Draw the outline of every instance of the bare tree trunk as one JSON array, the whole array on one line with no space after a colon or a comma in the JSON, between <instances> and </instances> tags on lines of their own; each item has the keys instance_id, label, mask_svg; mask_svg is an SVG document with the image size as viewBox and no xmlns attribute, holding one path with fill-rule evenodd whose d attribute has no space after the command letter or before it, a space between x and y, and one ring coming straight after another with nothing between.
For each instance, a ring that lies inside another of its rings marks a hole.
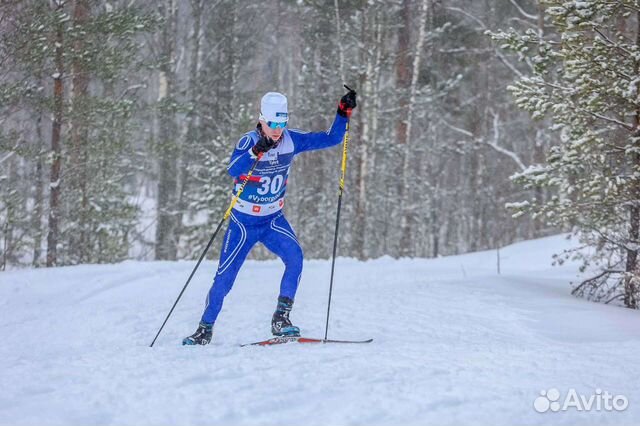
<instances>
[{"instance_id":1,"label":"bare tree trunk","mask_svg":"<svg viewBox=\"0 0 640 426\"><path fill-rule=\"evenodd\" d=\"M59 221L61 184L60 180L61 162L62 161L61 136L64 102L64 88L63 84L64 62L63 53L64 29L62 23L57 23L57 27L55 37L56 42L55 53L55 65L56 71L54 75L54 103L51 142L52 157L53 157L50 174L50 189L49 212L48 224L49 230L47 238L47 255L46 266L51 267L56 265L58 260L57 255L57 248L59 237ZM56 4L56 10L59 11L63 9L64 4L60 2Z\"/></svg>"},{"instance_id":2,"label":"bare tree trunk","mask_svg":"<svg viewBox=\"0 0 640 426\"><path fill-rule=\"evenodd\" d=\"M2 261L0 264L0 270L5 270L7 265L12 262L14 257L13 253L16 248L16 242L14 239L14 231L16 224L16 209L15 200L10 200L6 207L6 217L5 226L3 227L2 238L4 242L4 246L2 250ZM10 187L18 187L17 166L17 161L15 157L9 159L7 162L7 171L8 183Z\"/></svg>"},{"instance_id":3,"label":"bare tree trunk","mask_svg":"<svg viewBox=\"0 0 640 426\"><path fill-rule=\"evenodd\" d=\"M41 125L42 121L43 112L40 111L36 120L36 144L37 154L34 187L35 185L34 205L34 209L31 222L32 224L34 239L32 267L36 267L40 266L41 249L42 241L42 219L44 199L43 187L44 183L43 162L43 156L44 144Z\"/></svg>"},{"instance_id":4,"label":"bare tree trunk","mask_svg":"<svg viewBox=\"0 0 640 426\"><path fill-rule=\"evenodd\" d=\"M536 137L533 156L534 164L542 164L545 160L545 147L543 133L543 129L539 128L536 132ZM544 25L545 5L538 0L538 35L541 40L544 36ZM538 205L543 205L544 201L544 190L540 187L536 187L535 192L535 198ZM536 220L534 219L532 224L533 228L533 236L538 236L544 223L540 220Z\"/></svg>"},{"instance_id":5,"label":"bare tree trunk","mask_svg":"<svg viewBox=\"0 0 640 426\"><path fill-rule=\"evenodd\" d=\"M399 116L396 122L395 136L401 152L404 154L407 150L406 146L409 142L407 112L409 102L408 95L411 81L409 52L410 48L411 18L412 13L411 0L403 0L401 12L401 24L399 30L398 37L397 54L395 63L396 85L398 100L398 112ZM408 189L404 178L400 178L399 182L396 200L397 210L400 215L400 233L401 237L397 254L401 256L407 253L409 243L405 237L409 233L406 213L405 208ZM400 165L399 176L403 177L405 161L403 156Z\"/></svg>"},{"instance_id":6,"label":"bare tree trunk","mask_svg":"<svg viewBox=\"0 0 640 426\"><path fill-rule=\"evenodd\" d=\"M371 213L369 207L375 186L373 182L376 177L372 170L376 160L376 153L379 135L379 125L378 118L381 105L380 87L381 83L381 69L384 33L385 29L383 23L386 11L375 8L375 29L373 43L375 53L371 55L368 67L368 79L364 86L366 97L369 101L366 114L359 114L367 119L366 128L369 136L363 137L361 143L358 143L360 151L360 167L357 204L356 205L356 220L355 233L359 238L357 256L361 259L368 259L375 244L371 236L371 228L370 223L374 218ZM365 132L361 126L363 136Z\"/></svg>"},{"instance_id":7,"label":"bare tree trunk","mask_svg":"<svg viewBox=\"0 0 640 426\"><path fill-rule=\"evenodd\" d=\"M435 258L439 256L440 252L440 234L439 219L440 211L439 192L439 188L437 184L432 198L431 215L430 222L431 227L430 231L432 240L432 250L431 255Z\"/></svg>"},{"instance_id":8,"label":"bare tree trunk","mask_svg":"<svg viewBox=\"0 0 640 426\"><path fill-rule=\"evenodd\" d=\"M229 65L229 82L228 99L229 105L236 105L237 102L239 77L238 77L240 66L240 56L238 51L234 47L234 41L237 41L236 33L238 26L239 17L238 4L233 2L228 18L229 22L230 41L227 46ZM281 73L280 72L279 60L276 61L276 84ZM279 12L281 2L277 1L277 9ZM232 113L230 114L232 120L236 120ZM280 19L280 15L278 11L277 18L279 22ZM275 27L279 29L279 24ZM277 42L273 44L277 46Z\"/></svg>"},{"instance_id":9,"label":"bare tree trunk","mask_svg":"<svg viewBox=\"0 0 640 426\"><path fill-rule=\"evenodd\" d=\"M426 22L428 6L428 0L422 0L421 5L418 23L419 27L413 58L411 76L409 87L409 98L406 107L406 117L403 125L405 134L404 137L402 161L402 196L398 198L404 207L400 225L401 233L400 255L405 256L409 256L413 254L412 236L415 231L416 200L411 198L410 187L412 183L409 178L415 175L415 173L411 166L412 153L411 146L411 134L413 117L417 91L417 85L419 74L419 69L422 53L422 49L426 35ZM405 7L409 8L409 3L405 1ZM409 25L409 21L404 22Z\"/></svg>"},{"instance_id":10,"label":"bare tree trunk","mask_svg":"<svg viewBox=\"0 0 640 426\"><path fill-rule=\"evenodd\" d=\"M624 281L624 302L626 307L634 309L638 308L637 293L637 285L639 272L637 264L638 250L636 249L626 248L627 255L626 268L627 275ZM630 207L629 224L629 240L634 241L633 246L635 247L640 236L640 208L636 203ZM634 154L634 161L636 165L640 165L640 155ZM635 192L640 196L640 188L635 188ZM639 132L636 137L640 136Z\"/></svg>"},{"instance_id":11,"label":"bare tree trunk","mask_svg":"<svg viewBox=\"0 0 640 426\"><path fill-rule=\"evenodd\" d=\"M638 255L637 245L640 237L640 201L640 185L636 181L632 190L634 195L633 202L630 207L629 220L629 234L628 239L631 244L628 244L626 266L626 275L624 283L624 302L626 307L635 309L638 308L637 291L638 276L640 272L637 265ZM637 27L636 36L636 45L640 47L640 11L636 15L636 23ZM640 108L637 108L633 120L635 129L640 129ZM632 156L634 169L640 168L640 154L634 153ZM636 58L635 65L635 76L640 72L640 62ZM640 137L640 130L635 130L634 138ZM640 84L636 82L637 89L640 89Z\"/></svg>"},{"instance_id":12,"label":"bare tree trunk","mask_svg":"<svg viewBox=\"0 0 640 426\"><path fill-rule=\"evenodd\" d=\"M177 244L175 230L175 220L176 166L176 132L175 119L172 105L175 87L175 58L177 23L177 11L175 0L165 0L164 5L165 26L161 36L161 46L162 54L159 81L160 86L159 93L160 112L158 145L159 158L159 174L158 187L156 241L155 260L175 260L177 252Z\"/></svg>"},{"instance_id":13,"label":"bare tree trunk","mask_svg":"<svg viewBox=\"0 0 640 426\"><path fill-rule=\"evenodd\" d=\"M352 250L357 258L364 260L367 256L366 230L367 214L367 202L370 195L368 191L370 156L374 155L375 149L375 140L377 132L377 113L379 106L377 90L377 82L379 78L380 45L379 43L381 35L380 12L377 8L372 7L362 12L361 27L361 41L367 48L361 50L361 59L364 63L364 71L359 77L359 88L361 95L361 103L368 103L367 113L358 114L358 143L353 145L358 149L356 158L358 159L355 196L355 219L353 225L353 231ZM370 31L373 27L376 31Z\"/></svg>"},{"instance_id":14,"label":"bare tree trunk","mask_svg":"<svg viewBox=\"0 0 640 426\"><path fill-rule=\"evenodd\" d=\"M2 258L0 264L0 270L4 271L8 263L8 257L10 249L10 243L9 239L10 239L9 233L10 225L8 219L5 224L3 231L2 229L3 241Z\"/></svg>"},{"instance_id":15,"label":"bare tree trunk","mask_svg":"<svg viewBox=\"0 0 640 426\"><path fill-rule=\"evenodd\" d=\"M339 9L339 0L334 0L335 17L336 25L336 35L339 54L339 68L340 76L343 82L345 82L344 61L344 49L343 44L341 38L341 25Z\"/></svg>"},{"instance_id":16,"label":"bare tree trunk","mask_svg":"<svg viewBox=\"0 0 640 426\"><path fill-rule=\"evenodd\" d=\"M191 108L186 117L186 130L184 133L184 140L182 140L178 147L176 190L176 195L175 233L177 241L182 234L184 211L185 211L184 194L186 187L186 174L188 150L187 147L191 145L197 140L198 136L197 117L196 110L199 106L199 101L201 94L199 80L202 30L201 21L204 8L204 0L191 0L193 23L193 31L191 34L191 40L192 50L191 54L187 92L187 98L191 104Z\"/></svg>"},{"instance_id":17,"label":"bare tree trunk","mask_svg":"<svg viewBox=\"0 0 640 426\"><path fill-rule=\"evenodd\" d=\"M77 247L72 248L77 254L77 260L81 263L88 261L89 251L88 216L87 171L88 164L87 151L87 125L85 117L82 113L83 104L87 101L88 93L89 77L88 72L81 60L75 60L72 66L72 104L73 112L70 124L70 143L71 147L70 158L70 165L75 171L69 182L69 190L80 195L80 206L72 205L72 209L78 212L77 217L78 232ZM73 12L74 25L82 27L88 21L90 14L89 0L76 0ZM79 37L74 43L75 53L84 51L85 42Z\"/></svg>"}]
</instances>

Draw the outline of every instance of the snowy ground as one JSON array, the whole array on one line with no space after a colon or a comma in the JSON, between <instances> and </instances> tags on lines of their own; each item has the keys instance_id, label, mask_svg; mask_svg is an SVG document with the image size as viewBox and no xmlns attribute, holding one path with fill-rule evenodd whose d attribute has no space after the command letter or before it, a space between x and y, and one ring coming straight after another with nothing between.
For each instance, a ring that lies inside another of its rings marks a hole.
<instances>
[{"instance_id":1,"label":"snowy ground","mask_svg":"<svg viewBox=\"0 0 640 426\"><path fill-rule=\"evenodd\" d=\"M267 338L282 267L279 261L246 263L216 325L213 345L206 347L180 347L181 338L194 332L215 265L209 262L199 271L153 350L148 346L194 264L190 262L126 262L118 264L0 272L0 425L276 425L569 424L633 424L640 418L640 312L583 301L570 296L568 282L575 278L577 266L550 267L550 255L571 244L558 236L514 245L503 250L502 276L495 273L495 251L429 260L379 260L363 262L340 258L337 265L330 338L375 338L369 345L298 345L240 348L237 344ZM330 263L310 260L306 265L292 318L309 337L323 337ZM549 388L558 388L562 400L571 387L587 398L599 390L626 396L629 404L625 411L565 411L537 413L533 401Z\"/></svg>"}]
</instances>

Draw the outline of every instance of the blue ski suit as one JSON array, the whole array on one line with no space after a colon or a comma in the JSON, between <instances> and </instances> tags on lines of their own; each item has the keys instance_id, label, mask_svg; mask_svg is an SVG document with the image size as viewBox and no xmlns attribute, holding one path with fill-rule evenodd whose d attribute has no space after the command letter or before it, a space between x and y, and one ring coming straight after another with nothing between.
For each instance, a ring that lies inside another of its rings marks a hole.
<instances>
[{"instance_id":1,"label":"blue ski suit","mask_svg":"<svg viewBox=\"0 0 640 426\"><path fill-rule=\"evenodd\" d=\"M228 294L243 263L251 249L257 242L261 242L284 262L285 268L280 287L280 295L294 299L301 276L303 260L303 252L295 233L282 212L290 169L294 157L303 152L331 147L340 143L344 136L348 119L337 113L333 123L328 132L305 132L294 129L285 129L277 145L263 154L231 214L228 228L225 234L217 271L211 288L207 296L205 309L201 321L207 323L214 323L221 309L224 297ZM234 196L240 188L256 158L251 149L260 140L260 127L242 136L236 145L227 168L229 173L234 179Z\"/></svg>"}]
</instances>

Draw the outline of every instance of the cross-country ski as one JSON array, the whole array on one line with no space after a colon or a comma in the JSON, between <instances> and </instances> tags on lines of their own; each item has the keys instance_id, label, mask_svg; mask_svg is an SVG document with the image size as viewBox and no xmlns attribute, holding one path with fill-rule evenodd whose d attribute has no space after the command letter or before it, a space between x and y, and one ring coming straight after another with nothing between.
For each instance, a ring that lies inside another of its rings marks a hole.
<instances>
[{"instance_id":1,"label":"cross-country ski","mask_svg":"<svg viewBox=\"0 0 640 426\"><path fill-rule=\"evenodd\" d=\"M373 339L359 340L342 340L326 339L308 338L300 336L278 336L266 340L249 343L241 344L240 347L251 346L268 346L291 343L301 343L322 344L331 343L354 344L372 343Z\"/></svg>"}]
</instances>

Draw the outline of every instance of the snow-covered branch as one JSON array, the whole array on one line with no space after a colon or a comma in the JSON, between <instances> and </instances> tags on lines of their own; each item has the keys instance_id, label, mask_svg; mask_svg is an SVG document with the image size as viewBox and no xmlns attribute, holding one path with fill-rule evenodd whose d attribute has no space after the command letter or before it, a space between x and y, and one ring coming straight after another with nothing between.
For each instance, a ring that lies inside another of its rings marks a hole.
<instances>
[{"instance_id":1,"label":"snow-covered branch","mask_svg":"<svg viewBox=\"0 0 640 426\"><path fill-rule=\"evenodd\" d=\"M0 160L0 164L4 163L6 161L12 157L15 153L15 151L11 151L13 152L10 152L1 159Z\"/></svg>"},{"instance_id":2,"label":"snow-covered branch","mask_svg":"<svg viewBox=\"0 0 640 426\"><path fill-rule=\"evenodd\" d=\"M485 143L498 152L503 154L512 159L518 166L523 171L527 168L522 161L515 152L507 150L499 145L500 132L499 129L499 115L492 112L493 116L493 125L494 137L492 141L488 141Z\"/></svg>"},{"instance_id":3,"label":"snow-covered branch","mask_svg":"<svg viewBox=\"0 0 640 426\"><path fill-rule=\"evenodd\" d=\"M497 50L495 51L496 55L499 60L510 70L519 77L523 79L524 76L517 68L510 63L502 53Z\"/></svg>"},{"instance_id":4,"label":"snow-covered branch","mask_svg":"<svg viewBox=\"0 0 640 426\"><path fill-rule=\"evenodd\" d=\"M442 119L440 121L446 126L452 130L462 134L471 138L475 138L474 137L473 133L467 130L460 128L449 123L446 120Z\"/></svg>"},{"instance_id":5,"label":"snow-covered branch","mask_svg":"<svg viewBox=\"0 0 640 426\"><path fill-rule=\"evenodd\" d=\"M510 0L511 4L516 8L521 15L529 19L535 20L537 21L539 16L528 13L518 4L516 0Z\"/></svg>"},{"instance_id":6,"label":"snow-covered branch","mask_svg":"<svg viewBox=\"0 0 640 426\"><path fill-rule=\"evenodd\" d=\"M512 159L518 166L521 170L525 170L527 168L516 153L500 146L499 143L500 134L499 127L499 115L492 112L493 117L494 115L493 124L493 140L490 141L475 137L473 133L465 129L455 126L443 119L440 120L445 126L454 131L470 138L477 142L484 143L486 144L496 151Z\"/></svg>"},{"instance_id":7,"label":"snow-covered branch","mask_svg":"<svg viewBox=\"0 0 640 426\"><path fill-rule=\"evenodd\" d=\"M497 49L494 49L494 52L497 58L510 70L519 77L522 78L523 74L514 66L510 63L501 51ZM486 31L488 29L484 22L475 16L464 10L460 8L454 7L448 7L445 9L460 13L476 22L480 25L482 29Z\"/></svg>"},{"instance_id":8,"label":"snow-covered branch","mask_svg":"<svg viewBox=\"0 0 640 426\"><path fill-rule=\"evenodd\" d=\"M624 48L618 44L613 41L608 37L599 29L596 27L594 27L594 31L606 42L611 46L616 48L627 54L628 56L635 57L634 53Z\"/></svg>"},{"instance_id":9,"label":"snow-covered branch","mask_svg":"<svg viewBox=\"0 0 640 426\"><path fill-rule=\"evenodd\" d=\"M629 124L619 120L615 118L610 117L597 113L587 110L583 108L578 108L580 111L588 114L599 119L621 126L630 131L632 131L636 130L633 126Z\"/></svg>"},{"instance_id":10,"label":"snow-covered branch","mask_svg":"<svg viewBox=\"0 0 640 426\"><path fill-rule=\"evenodd\" d=\"M469 12L468 12L463 9L456 7L446 7L445 9L452 11L457 12L464 15L470 19L474 21L479 24L482 28L486 30L487 28L483 21L478 18Z\"/></svg>"}]
</instances>

